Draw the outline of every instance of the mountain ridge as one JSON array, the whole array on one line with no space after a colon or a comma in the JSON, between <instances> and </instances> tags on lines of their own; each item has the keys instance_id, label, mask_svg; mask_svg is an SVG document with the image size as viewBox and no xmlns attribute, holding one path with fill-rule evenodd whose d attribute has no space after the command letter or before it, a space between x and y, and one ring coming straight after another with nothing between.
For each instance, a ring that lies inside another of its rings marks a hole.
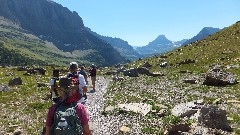
<instances>
[{"instance_id":1,"label":"mountain ridge","mask_svg":"<svg viewBox=\"0 0 240 135\"><path fill-rule=\"evenodd\" d=\"M204 27L198 34L193 37L182 44L183 45L184 45L194 42L198 40L201 40L207 37L220 31L222 30L218 28L208 27Z\"/></svg>"},{"instance_id":2,"label":"mountain ridge","mask_svg":"<svg viewBox=\"0 0 240 135\"><path fill-rule=\"evenodd\" d=\"M145 55L145 57L161 54L165 53L174 49L181 46L182 43L186 41L186 39L184 39L180 41L175 42L171 41L168 39L167 39L165 35L159 35L156 39L151 42L149 42L149 44L145 46L139 47L136 48L136 51L141 54Z\"/></svg>"},{"instance_id":3,"label":"mountain ridge","mask_svg":"<svg viewBox=\"0 0 240 135\"><path fill-rule=\"evenodd\" d=\"M43 40L46 40L53 43L58 49L68 52L72 52L76 50L87 50L91 49L96 51L92 55L98 54L101 58L100 65L108 66L120 63L125 63L126 59L119 54L111 45L94 36L84 29L83 19L74 11L72 12L65 7L52 1L42 0L0 0L1 3L0 8L0 16L13 20L20 24L22 28L27 30L37 36ZM96 63L99 61L92 61ZM94 57L93 55L88 57Z\"/></svg>"},{"instance_id":4,"label":"mountain ridge","mask_svg":"<svg viewBox=\"0 0 240 135\"><path fill-rule=\"evenodd\" d=\"M113 46L121 55L127 59L131 60L132 61L136 60L140 58L144 57L144 56L136 52L132 46L128 44L128 42L116 37L115 38L107 36L104 36L92 31L91 29L86 27L87 31L88 31L95 36L105 41Z\"/></svg>"}]
</instances>

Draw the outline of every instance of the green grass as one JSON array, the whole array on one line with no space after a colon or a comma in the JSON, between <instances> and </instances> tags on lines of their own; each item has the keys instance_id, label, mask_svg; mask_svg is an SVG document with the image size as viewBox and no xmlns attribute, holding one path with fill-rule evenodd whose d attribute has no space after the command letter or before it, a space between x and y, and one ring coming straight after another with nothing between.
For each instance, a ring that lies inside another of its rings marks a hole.
<instances>
[{"instance_id":1,"label":"green grass","mask_svg":"<svg viewBox=\"0 0 240 135\"><path fill-rule=\"evenodd\" d=\"M223 87L219 87L202 85L205 74L213 65L221 65L225 71L236 75L239 83L240 71L238 67L227 69L227 65L238 65L240 62L240 23L237 23L224 30L206 38L206 39L178 48L168 53L164 54L168 58L161 58L161 55L147 58L146 59L135 61L124 66L127 68L136 68L141 67L147 61L153 66L148 69L152 72L158 72L166 75L165 76L157 77L149 77L141 74L138 78L130 77L126 77L124 81L122 82L111 83L106 94L103 96L106 98L105 105L115 105L119 103L142 102L146 99L150 99L146 102L153 105L152 109L159 110L155 103L163 104L168 106L167 116L160 118L153 114L148 114L144 120L142 120L143 124L142 132L152 134L156 132L157 129L164 128L159 131L164 131L166 126L183 122L189 125L193 122L189 119L185 120L171 115L169 110L177 104L180 103L203 99L204 102L208 104L213 104L219 97L223 101L220 103L226 103L226 101L231 99L240 101L240 83ZM239 129L235 128L240 126L240 115L240 109L229 105L226 107L227 115L235 119L231 123L234 128L234 133L239 134ZM190 79L195 77L199 82L196 84L186 84L181 80ZM179 63L187 59L195 60L195 63L185 64L179 65ZM161 68L159 64L165 61L170 65L166 68ZM156 120L162 123L154 128L153 124ZM192 73L178 73L181 71L189 71ZM114 71L114 68L109 69Z\"/></svg>"}]
</instances>

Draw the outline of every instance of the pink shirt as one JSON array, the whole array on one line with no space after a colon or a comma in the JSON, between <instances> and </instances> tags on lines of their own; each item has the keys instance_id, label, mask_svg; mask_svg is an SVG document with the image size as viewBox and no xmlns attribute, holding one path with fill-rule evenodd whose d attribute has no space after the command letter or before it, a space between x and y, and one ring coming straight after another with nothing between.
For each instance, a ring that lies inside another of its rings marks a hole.
<instances>
[{"instance_id":1,"label":"pink shirt","mask_svg":"<svg viewBox=\"0 0 240 135\"><path fill-rule=\"evenodd\" d=\"M86 110L84 106L85 105L79 104L78 104L76 108L76 110L77 114L81 121L82 126L88 124L89 119L89 115ZM54 105L50 107L48 113L46 122L46 126L51 127L53 123L54 116L54 112L56 107L56 105Z\"/></svg>"}]
</instances>

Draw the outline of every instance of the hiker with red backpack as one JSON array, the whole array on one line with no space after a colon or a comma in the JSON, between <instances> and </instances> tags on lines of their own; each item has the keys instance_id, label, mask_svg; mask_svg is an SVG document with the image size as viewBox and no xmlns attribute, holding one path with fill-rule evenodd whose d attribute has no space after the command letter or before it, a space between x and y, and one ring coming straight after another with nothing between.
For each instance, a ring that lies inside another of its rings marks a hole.
<instances>
[{"instance_id":1,"label":"hiker with red backpack","mask_svg":"<svg viewBox=\"0 0 240 135\"><path fill-rule=\"evenodd\" d=\"M79 91L75 93L74 94L72 99L80 103L85 103L86 98L87 100L87 94L86 96L87 91L87 87L84 76L80 74L78 74L78 64L75 62L71 62L70 64L69 71L70 69L70 73L66 76L72 78L73 83L78 86Z\"/></svg>"},{"instance_id":2,"label":"hiker with red backpack","mask_svg":"<svg viewBox=\"0 0 240 135\"><path fill-rule=\"evenodd\" d=\"M78 86L74 85L71 78L66 77L62 77L59 81L59 90L62 98L60 103L52 105L49 109L47 116L46 124L46 128L45 135L83 135L81 134L87 135L91 135L91 131L88 124L89 120L89 115L86 110L83 104L79 104L71 99L74 94L75 91L78 91Z\"/></svg>"}]
</instances>

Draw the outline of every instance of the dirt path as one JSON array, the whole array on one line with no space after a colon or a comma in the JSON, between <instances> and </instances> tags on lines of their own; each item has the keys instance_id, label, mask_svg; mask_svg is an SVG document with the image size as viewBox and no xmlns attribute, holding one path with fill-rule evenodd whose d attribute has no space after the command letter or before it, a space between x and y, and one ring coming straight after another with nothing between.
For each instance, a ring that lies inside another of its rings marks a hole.
<instances>
[{"instance_id":1,"label":"dirt path","mask_svg":"<svg viewBox=\"0 0 240 135\"><path fill-rule=\"evenodd\" d=\"M90 128L92 129L93 135L115 135L119 134L119 128L125 125L131 124L132 126L132 123L137 123L132 127L131 134L139 134L140 124L139 126L137 121L140 119L135 117L123 115L114 116L110 115L105 116L101 114L103 110L104 106L104 102L103 95L105 94L106 90L107 87L110 82L111 81L103 77L97 77L96 88L96 92L92 93L88 93L88 99L85 105L89 112L90 116ZM92 88L89 88L89 92L91 89Z\"/></svg>"}]
</instances>

